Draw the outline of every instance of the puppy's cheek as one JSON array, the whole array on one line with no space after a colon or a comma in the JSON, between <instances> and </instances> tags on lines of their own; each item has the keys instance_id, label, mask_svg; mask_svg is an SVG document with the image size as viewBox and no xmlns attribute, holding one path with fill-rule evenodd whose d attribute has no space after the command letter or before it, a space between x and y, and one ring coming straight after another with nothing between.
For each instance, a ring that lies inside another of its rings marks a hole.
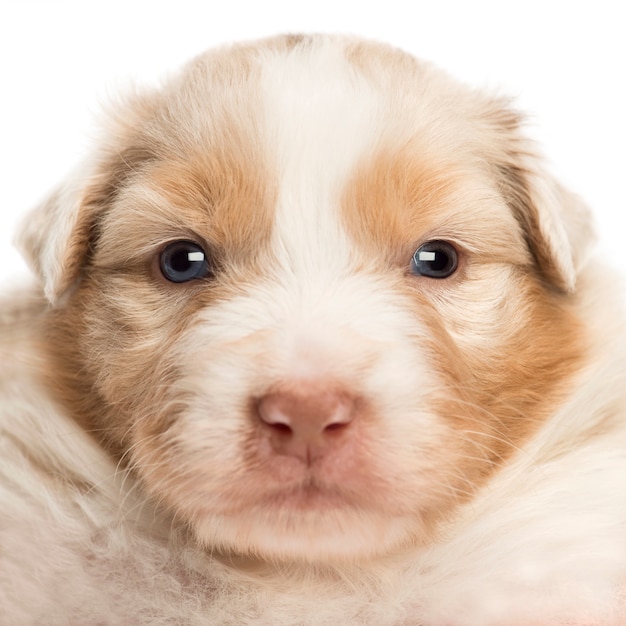
<instances>
[{"instance_id":1,"label":"puppy's cheek","mask_svg":"<svg viewBox=\"0 0 626 626\"><path fill-rule=\"evenodd\" d=\"M519 268L496 265L475 268L465 282L447 296L437 299L427 318L431 338L440 337L436 345L431 344L429 351L434 355L443 349L448 352L447 367L439 370L447 389L456 389L455 396L440 399L438 411L440 415L448 416L460 437L466 435L476 449L484 449L491 463L497 466L538 430L561 402L574 374L579 370L588 343L579 319L572 312L571 305L559 294L547 288L538 277Z\"/></svg>"},{"instance_id":2,"label":"puppy's cheek","mask_svg":"<svg viewBox=\"0 0 626 626\"><path fill-rule=\"evenodd\" d=\"M180 412L186 400L171 391L180 375L169 354L197 307L193 302L174 302L139 275L111 275L93 272L82 284L66 310L59 314L49 330L54 353L60 367L76 374L64 381L78 420L116 451L123 452L128 448L133 429L140 423L160 423L160 430L166 430Z\"/></svg>"}]
</instances>

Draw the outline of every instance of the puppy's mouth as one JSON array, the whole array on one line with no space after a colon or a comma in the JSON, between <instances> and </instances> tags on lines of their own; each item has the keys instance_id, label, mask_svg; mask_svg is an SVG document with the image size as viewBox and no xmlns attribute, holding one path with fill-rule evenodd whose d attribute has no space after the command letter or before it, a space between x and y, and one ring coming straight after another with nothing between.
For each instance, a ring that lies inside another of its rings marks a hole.
<instances>
[{"instance_id":1,"label":"puppy's mouth","mask_svg":"<svg viewBox=\"0 0 626 626\"><path fill-rule=\"evenodd\" d=\"M338 483L337 481L325 480L314 469L308 468L296 477L286 480L267 480L264 475L252 474L232 482L227 493L222 493L218 499L210 498L211 504L206 510L230 517L235 517L259 514L268 517L286 518L303 514L317 514L327 512L364 511L382 508L382 504L372 489L368 490L362 484ZM199 507L204 510L204 506Z\"/></svg>"},{"instance_id":2,"label":"puppy's mouth","mask_svg":"<svg viewBox=\"0 0 626 626\"><path fill-rule=\"evenodd\" d=\"M282 511L304 512L309 511L320 512L332 510L357 509L365 504L356 495L338 486L324 483L313 476L309 477L296 484L273 490L262 494L255 504L257 507Z\"/></svg>"}]
</instances>

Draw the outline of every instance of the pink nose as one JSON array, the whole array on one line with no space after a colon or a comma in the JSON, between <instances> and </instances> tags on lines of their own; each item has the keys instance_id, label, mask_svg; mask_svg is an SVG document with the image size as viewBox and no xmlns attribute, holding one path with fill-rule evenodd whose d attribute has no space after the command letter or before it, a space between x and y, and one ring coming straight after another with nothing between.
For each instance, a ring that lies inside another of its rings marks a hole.
<instances>
[{"instance_id":1,"label":"pink nose","mask_svg":"<svg viewBox=\"0 0 626 626\"><path fill-rule=\"evenodd\" d=\"M303 390L277 391L264 396L257 402L257 412L274 451L278 454L296 457L309 464L317 458L323 456L345 436L354 417L355 398L348 393L329 390L307 389Z\"/></svg>"}]
</instances>

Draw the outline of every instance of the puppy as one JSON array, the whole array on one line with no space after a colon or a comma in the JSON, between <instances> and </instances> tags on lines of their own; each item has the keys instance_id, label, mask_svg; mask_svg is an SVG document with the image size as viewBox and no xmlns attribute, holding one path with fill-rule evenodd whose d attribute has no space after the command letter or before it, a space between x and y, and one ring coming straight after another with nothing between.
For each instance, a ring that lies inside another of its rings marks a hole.
<instances>
[{"instance_id":1,"label":"puppy","mask_svg":"<svg viewBox=\"0 0 626 626\"><path fill-rule=\"evenodd\" d=\"M98 146L66 183L27 219L18 241L38 277L38 287L4 295L0 333L0 607L6 625L279 624L350 624L435 626L624 625L626 618L620 592L626 582L626 382L624 320L613 280L589 253L592 238L588 212L581 202L551 178L506 101L461 86L434 68L391 48L346 37L284 37L219 49L198 57L160 90L133 94L110 115Z\"/></svg>"}]
</instances>

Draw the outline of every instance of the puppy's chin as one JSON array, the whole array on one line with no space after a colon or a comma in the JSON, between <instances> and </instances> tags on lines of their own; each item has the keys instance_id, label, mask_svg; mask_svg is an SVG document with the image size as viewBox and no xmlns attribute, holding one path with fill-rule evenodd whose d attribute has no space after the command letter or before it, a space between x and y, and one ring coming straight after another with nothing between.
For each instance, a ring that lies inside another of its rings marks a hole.
<instances>
[{"instance_id":1,"label":"puppy's chin","mask_svg":"<svg viewBox=\"0 0 626 626\"><path fill-rule=\"evenodd\" d=\"M266 560L284 560L314 563L336 563L365 561L391 552L410 541L415 529L415 521L407 517L393 518L381 513L321 502L326 499L320 494L318 509L298 510L298 503L278 509L271 506L248 515L232 516L208 516L194 524L195 534L202 544L228 552L256 557Z\"/></svg>"}]
</instances>

